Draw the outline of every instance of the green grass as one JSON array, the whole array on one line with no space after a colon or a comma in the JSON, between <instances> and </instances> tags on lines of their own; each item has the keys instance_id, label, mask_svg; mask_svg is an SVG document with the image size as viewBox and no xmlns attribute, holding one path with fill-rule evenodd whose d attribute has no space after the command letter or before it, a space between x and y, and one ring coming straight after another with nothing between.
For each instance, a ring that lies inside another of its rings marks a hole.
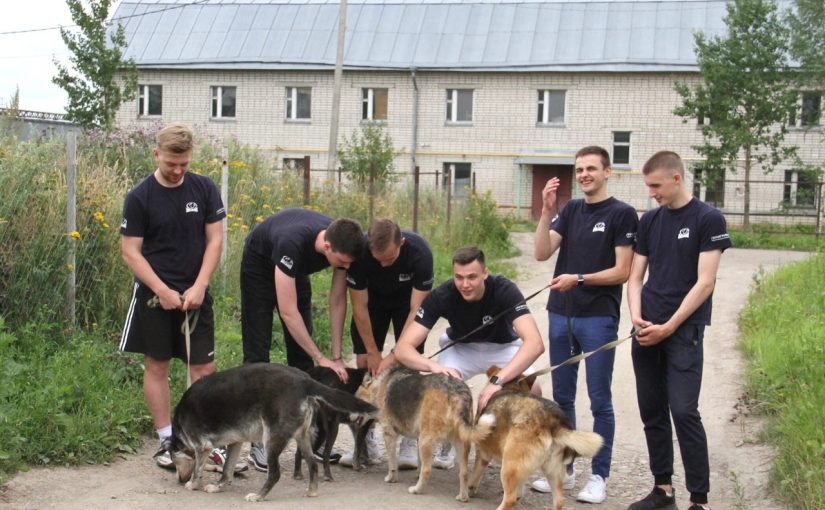
<instances>
[{"instance_id":1,"label":"green grass","mask_svg":"<svg viewBox=\"0 0 825 510\"><path fill-rule=\"evenodd\" d=\"M813 225L802 225L786 227L768 223L753 224L748 232L735 228L728 228L734 248L776 249L803 251L822 251L825 247L825 234L817 237Z\"/></svg>"},{"instance_id":2,"label":"green grass","mask_svg":"<svg viewBox=\"0 0 825 510\"><path fill-rule=\"evenodd\" d=\"M825 509L825 361L825 255L820 253L806 261L783 268L767 278L757 278L757 287L741 317L742 345L748 361L748 387L753 406L767 417L766 437L774 445L777 452L773 480L777 491L790 507L808 510Z\"/></svg>"}]
</instances>

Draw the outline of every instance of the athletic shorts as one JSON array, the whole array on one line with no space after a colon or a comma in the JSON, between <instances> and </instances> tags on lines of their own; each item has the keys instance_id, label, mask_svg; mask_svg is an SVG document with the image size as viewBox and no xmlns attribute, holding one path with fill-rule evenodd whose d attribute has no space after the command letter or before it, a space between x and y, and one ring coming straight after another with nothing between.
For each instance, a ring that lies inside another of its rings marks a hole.
<instances>
[{"instance_id":1,"label":"athletic shorts","mask_svg":"<svg viewBox=\"0 0 825 510\"><path fill-rule=\"evenodd\" d=\"M511 342L503 344L484 342L458 343L441 353L438 358L438 363L445 367L457 369L465 381L479 374L486 374L487 369L494 364L501 368L510 363L523 342L520 338ZM439 339L439 348L443 348L452 341L445 332ZM536 370L529 366L524 375L529 375Z\"/></svg>"},{"instance_id":2,"label":"athletic shorts","mask_svg":"<svg viewBox=\"0 0 825 510\"><path fill-rule=\"evenodd\" d=\"M123 352L140 353L157 360L164 361L177 358L187 363L185 335L181 328L188 313L178 310L166 311L159 306L151 307L147 303L155 296L151 290L135 282L131 301L129 305L119 348ZM211 294L207 291L199 312L194 330L190 331L190 353L188 361L191 364L204 364L214 361L214 326ZM191 316L197 312L190 310L189 315Z\"/></svg>"}]
</instances>

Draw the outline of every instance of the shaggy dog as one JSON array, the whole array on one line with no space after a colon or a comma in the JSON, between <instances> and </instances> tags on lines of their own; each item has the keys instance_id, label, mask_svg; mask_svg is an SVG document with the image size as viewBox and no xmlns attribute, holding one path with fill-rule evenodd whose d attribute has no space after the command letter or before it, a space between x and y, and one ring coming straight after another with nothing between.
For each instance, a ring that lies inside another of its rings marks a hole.
<instances>
[{"instance_id":1,"label":"shaggy dog","mask_svg":"<svg viewBox=\"0 0 825 510\"><path fill-rule=\"evenodd\" d=\"M526 379L516 384L509 383L501 390L492 396L479 419L479 423L495 423L494 432L477 442L476 460L470 482L470 491L473 495L477 490L484 470L491 460L495 459L501 462L501 480L505 495L497 510L510 510L516 503L519 490L530 475L540 466L553 489L553 510L562 510L564 501L563 483L566 467L575 456L592 457L597 453L603 441L597 433L573 430L565 414L555 402L532 395L528 391L533 382ZM498 371L492 366L488 376Z\"/></svg>"},{"instance_id":2,"label":"shaggy dog","mask_svg":"<svg viewBox=\"0 0 825 510\"><path fill-rule=\"evenodd\" d=\"M267 478L260 491L246 495L246 501L261 501L280 478L279 456L290 439L294 438L309 464L310 479L307 496L317 496L317 466L313 458L311 446L311 430L318 410L323 409L347 414L349 420L356 423L373 419L377 416L377 408L348 393L330 388L315 381L298 369L277 364L257 363L239 366L201 378L185 392L176 408L172 422L173 434L162 445L163 450L170 452L180 482L186 482L187 489L198 490L202 485L201 479L205 462L212 449L219 445L227 445L227 457L222 475L217 485L210 484L203 487L205 492L217 492L233 481L234 469L243 442L264 442L269 469Z\"/></svg>"},{"instance_id":3,"label":"shaggy dog","mask_svg":"<svg viewBox=\"0 0 825 510\"><path fill-rule=\"evenodd\" d=\"M410 493L417 494L423 493L431 473L433 448L442 441L450 441L456 450L459 463L460 490L455 499L464 502L468 501L467 468L469 451L472 443L480 440L490 434L492 427L492 418L481 419L475 429L472 424L472 396L469 388L464 382L444 374L423 375L403 367L397 366L381 373L375 380L366 380L356 395L378 406L380 411L378 421L382 425L388 458L388 473L384 481L391 483L397 482L398 464L396 442L398 435L418 438L418 450L420 462L419 478L417 484L408 489Z\"/></svg>"},{"instance_id":4,"label":"shaggy dog","mask_svg":"<svg viewBox=\"0 0 825 510\"><path fill-rule=\"evenodd\" d=\"M362 464L367 465L366 458L365 437L372 420L364 424L360 424L351 422L347 413L336 412L322 407L318 411L316 418L316 426L317 432L313 445L313 452L317 452L322 445L324 446L323 453L324 480L333 481L330 465L330 457L334 443L337 437L340 423L348 423L352 431L355 444L355 454L353 458L353 469L362 470ZM366 369L359 369L347 368L348 380L345 385L334 371L325 367L315 366L307 372L313 379L325 385L354 395L363 382ZM303 457L299 448L295 456L294 479L302 479L301 462Z\"/></svg>"}]
</instances>

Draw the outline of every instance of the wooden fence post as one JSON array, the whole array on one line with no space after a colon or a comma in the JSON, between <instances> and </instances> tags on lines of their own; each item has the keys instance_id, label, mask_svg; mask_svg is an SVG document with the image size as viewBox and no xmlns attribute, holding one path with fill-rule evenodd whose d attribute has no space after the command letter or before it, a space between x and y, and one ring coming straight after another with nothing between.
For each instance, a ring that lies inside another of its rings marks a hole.
<instances>
[{"instance_id":1,"label":"wooden fence post","mask_svg":"<svg viewBox=\"0 0 825 510\"><path fill-rule=\"evenodd\" d=\"M414 166L414 179L413 202L413 232L418 233L418 225L419 203L420 170L420 166Z\"/></svg>"},{"instance_id":2,"label":"wooden fence post","mask_svg":"<svg viewBox=\"0 0 825 510\"><path fill-rule=\"evenodd\" d=\"M308 206L310 202L310 175L311 170L310 165L310 156L304 156L303 165L303 180L304 188L303 205Z\"/></svg>"}]
</instances>

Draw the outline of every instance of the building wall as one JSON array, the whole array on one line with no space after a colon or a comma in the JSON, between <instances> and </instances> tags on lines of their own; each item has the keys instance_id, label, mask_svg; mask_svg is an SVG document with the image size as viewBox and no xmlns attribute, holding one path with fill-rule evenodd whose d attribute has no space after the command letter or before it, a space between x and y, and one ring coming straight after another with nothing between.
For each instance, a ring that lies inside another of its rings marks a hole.
<instances>
[{"instance_id":1,"label":"building wall","mask_svg":"<svg viewBox=\"0 0 825 510\"><path fill-rule=\"evenodd\" d=\"M671 112L681 101L673 88L674 78L694 83L698 76L646 73L434 73L418 71L415 78L419 93L417 163L423 173L421 181L426 186L436 183L434 172L442 172L444 163L471 162L478 190L491 189L499 204L524 216L529 215L532 183L531 165L517 163L522 156L538 156L572 161L572 154L583 145L602 145L612 154L614 131L631 131L630 164L615 166L610 185L611 193L642 211L652 206L639 171L647 157L664 148L680 153L689 164L700 161L691 146L701 143L701 132L693 122L685 123ZM192 125L200 133L220 140L229 136L272 153L276 159L311 156L313 168L326 168L333 79L331 72L239 71L177 71L141 70L140 83L163 85L163 116L138 118L137 101L124 105L117 118L123 128L162 122L181 121ZM351 136L361 123L361 87L387 88L389 92L387 130L401 154L396 161L396 171L411 172L414 85L410 72L345 72L343 79L338 140ZM537 93L541 89L566 90L565 124L551 127L537 126ZM446 123L446 89L474 89L472 124L458 125ZM311 121L285 121L285 87L312 87ZM210 86L237 86L236 118L224 120L210 119ZM786 141L800 146L803 159L812 163L825 158L820 132L791 131ZM770 209L782 200L782 185L762 185L760 203L752 203L752 209ZM726 185L724 210L742 211L741 183ZM764 178L781 182L785 172L780 169ZM728 181L742 176L728 175Z\"/></svg>"}]
</instances>

